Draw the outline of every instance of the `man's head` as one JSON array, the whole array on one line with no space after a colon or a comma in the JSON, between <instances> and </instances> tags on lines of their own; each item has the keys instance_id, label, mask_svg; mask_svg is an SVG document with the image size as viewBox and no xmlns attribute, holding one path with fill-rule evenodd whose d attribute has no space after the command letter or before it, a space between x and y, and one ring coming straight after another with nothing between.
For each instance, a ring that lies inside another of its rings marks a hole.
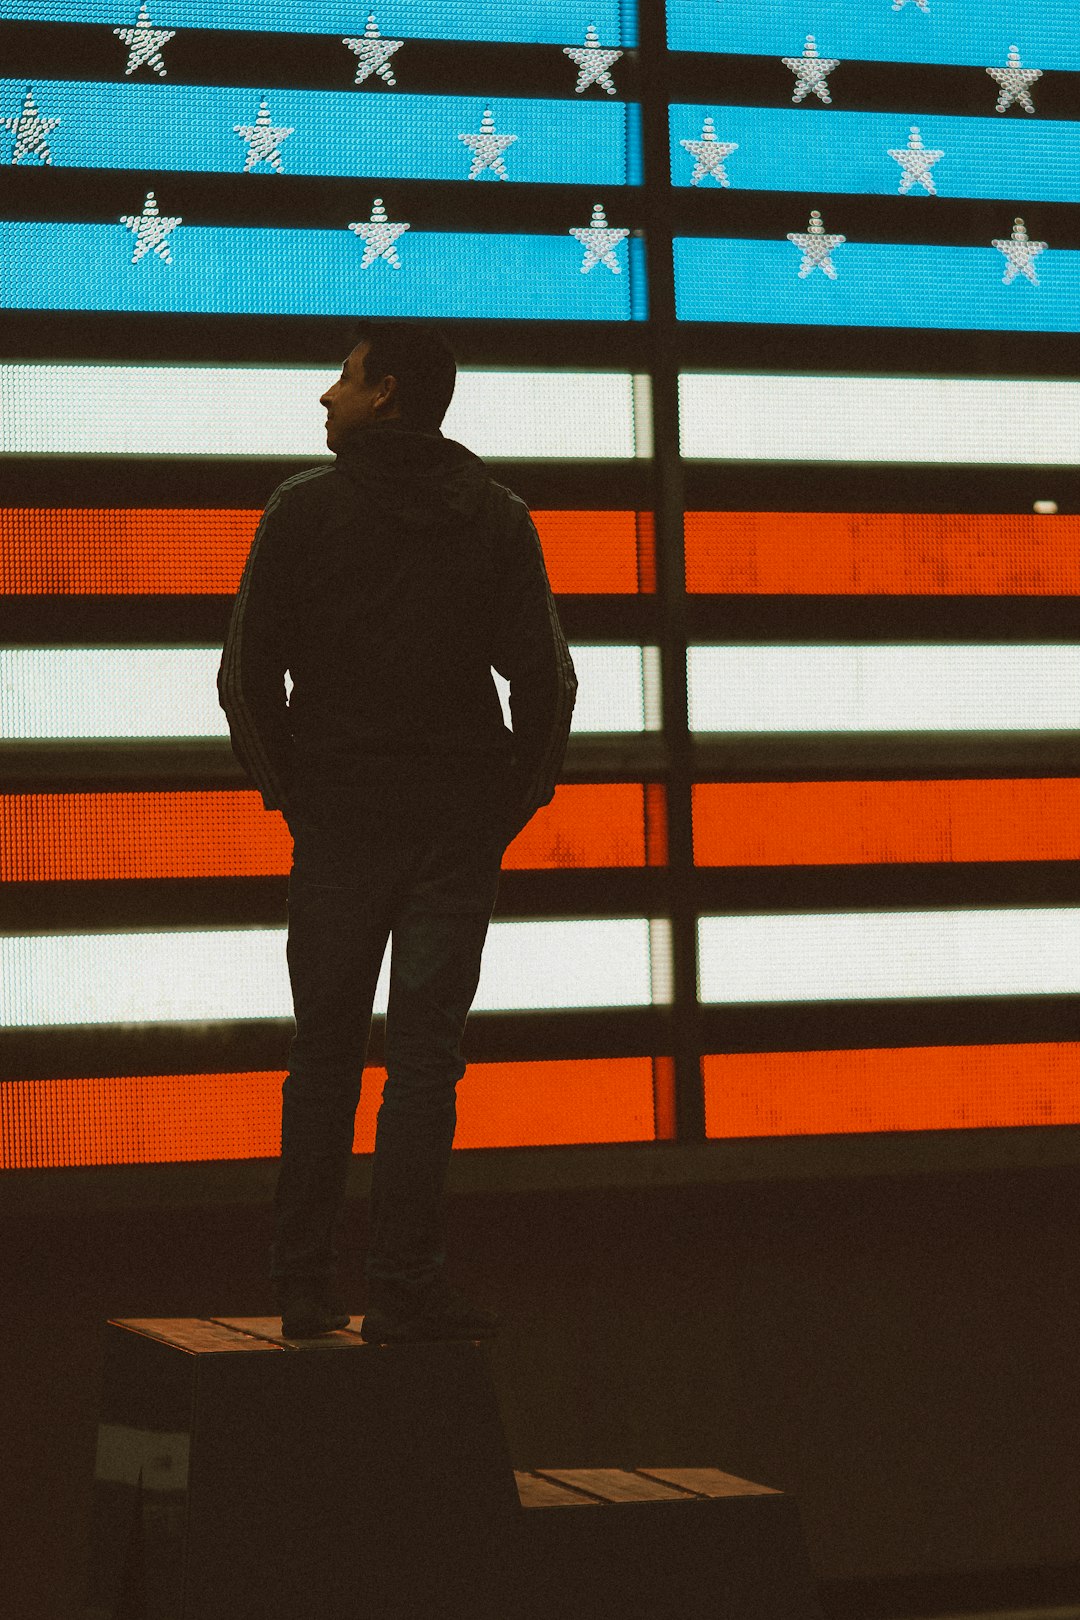
<instances>
[{"instance_id":1,"label":"man's head","mask_svg":"<svg viewBox=\"0 0 1080 1620\"><path fill-rule=\"evenodd\" d=\"M327 414L326 441L331 452L338 453L356 431L392 421L414 431L437 433L452 397L456 380L456 361L444 338L429 327L399 321L361 322L356 334L357 342L345 361L339 379L320 397Z\"/></svg>"}]
</instances>

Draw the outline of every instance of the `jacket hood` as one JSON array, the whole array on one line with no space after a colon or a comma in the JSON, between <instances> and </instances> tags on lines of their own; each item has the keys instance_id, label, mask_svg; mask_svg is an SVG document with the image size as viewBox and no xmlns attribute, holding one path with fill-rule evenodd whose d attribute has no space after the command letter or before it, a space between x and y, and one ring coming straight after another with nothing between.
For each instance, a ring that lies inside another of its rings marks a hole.
<instances>
[{"instance_id":1,"label":"jacket hood","mask_svg":"<svg viewBox=\"0 0 1080 1620\"><path fill-rule=\"evenodd\" d=\"M490 491L490 476L483 462L463 445L438 433L424 433L388 424L358 431L338 454L337 466L372 504L410 525L427 526L444 522L449 515L472 517L478 510Z\"/></svg>"}]
</instances>

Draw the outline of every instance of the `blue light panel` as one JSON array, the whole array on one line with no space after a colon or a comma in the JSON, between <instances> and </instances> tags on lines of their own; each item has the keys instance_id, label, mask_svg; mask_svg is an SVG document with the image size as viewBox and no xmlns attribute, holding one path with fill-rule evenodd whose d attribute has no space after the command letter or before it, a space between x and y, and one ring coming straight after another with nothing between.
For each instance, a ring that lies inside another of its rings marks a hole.
<instances>
[{"instance_id":1,"label":"blue light panel","mask_svg":"<svg viewBox=\"0 0 1080 1620\"><path fill-rule=\"evenodd\" d=\"M374 253L365 268L366 244L350 231L198 228L180 224L163 240L170 262L150 248L133 264L138 237L122 225L0 222L0 264L4 304L9 308L314 315L427 315L440 318L504 319L639 320L645 318L644 242L624 239L606 248L612 263L591 254L568 230L561 236L426 232L414 227L387 246L398 262ZM589 229L588 212L572 224ZM169 217L162 196L160 213Z\"/></svg>"},{"instance_id":2,"label":"blue light panel","mask_svg":"<svg viewBox=\"0 0 1080 1620\"><path fill-rule=\"evenodd\" d=\"M480 159L460 135L478 135L489 108L497 135L516 137L499 155L509 181L615 185L640 183L640 108L626 102L464 97L273 89L264 95L271 128L287 133L261 147L236 130L255 128L264 96L257 90L163 84L107 83L37 80L32 85L34 104L42 120L58 119L47 137L51 165L112 169L244 172L254 150L257 159L246 172L467 181ZM19 118L28 88L23 80L0 79L0 117ZM0 157L10 162L16 135L0 126ZM477 183L501 181L495 164L487 164L474 175ZM25 167L45 160L31 153L19 161Z\"/></svg>"},{"instance_id":3,"label":"blue light panel","mask_svg":"<svg viewBox=\"0 0 1080 1620\"><path fill-rule=\"evenodd\" d=\"M805 255L798 245L787 241L685 238L674 241L678 317L684 320L1017 331L1070 332L1080 331L1080 251L1041 252L1029 264L1037 282L1018 272L1006 283L1010 262L999 249L846 242L829 251L835 280L817 263L802 277ZM1011 219L1002 218L1001 240L1012 242ZM825 227L832 234L837 218L826 216Z\"/></svg>"},{"instance_id":4,"label":"blue light panel","mask_svg":"<svg viewBox=\"0 0 1080 1620\"><path fill-rule=\"evenodd\" d=\"M1080 123L911 114L903 112L877 113L756 107L677 105L670 107L672 183L679 187L692 186L699 163L681 141L700 142L706 117L712 117L717 142L737 144L722 160L730 188L796 192L899 195L906 176L904 164L889 153L909 150L913 126L924 149L944 154L926 169L937 196L1075 202L1080 194ZM919 197L932 195L918 178L907 193ZM696 184L710 190L723 183L706 174Z\"/></svg>"},{"instance_id":5,"label":"blue light panel","mask_svg":"<svg viewBox=\"0 0 1080 1620\"><path fill-rule=\"evenodd\" d=\"M580 44L590 23L594 23L603 43L636 44L636 5L633 0L528 0L527 4L510 5L504 0L388 0L374 10L383 37L482 40L528 43ZM150 0L150 17L155 28L187 28L362 35L370 5L356 5L350 0L209 0ZM132 26L140 6L116 0L0 0L0 19Z\"/></svg>"},{"instance_id":6,"label":"blue light panel","mask_svg":"<svg viewBox=\"0 0 1080 1620\"><path fill-rule=\"evenodd\" d=\"M808 32L813 31L820 54L831 58L940 63L985 67L1004 64L1009 46L1016 43L1025 66L1080 72L1080 9L1074 0L992 0L988 4L962 0L900 0L899 9L888 0L816 0L812 8L795 0L668 0L668 40L671 50L781 56L799 55Z\"/></svg>"}]
</instances>

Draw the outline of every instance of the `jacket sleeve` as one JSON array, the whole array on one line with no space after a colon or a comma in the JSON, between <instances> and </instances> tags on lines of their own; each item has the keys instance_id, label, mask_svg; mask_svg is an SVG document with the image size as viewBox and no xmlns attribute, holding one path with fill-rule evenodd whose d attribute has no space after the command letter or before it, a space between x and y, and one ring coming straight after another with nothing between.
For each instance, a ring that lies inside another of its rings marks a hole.
<instances>
[{"instance_id":1,"label":"jacket sleeve","mask_svg":"<svg viewBox=\"0 0 1080 1620\"><path fill-rule=\"evenodd\" d=\"M538 808L551 802L566 752L578 685L573 663L556 611L538 535L527 508L515 497L517 516L503 560L503 568L496 593L492 665L510 684L509 702L514 742L515 801L522 826Z\"/></svg>"},{"instance_id":2,"label":"jacket sleeve","mask_svg":"<svg viewBox=\"0 0 1080 1620\"><path fill-rule=\"evenodd\" d=\"M234 754L262 795L266 810L287 808L293 746L284 678L290 657L287 565L289 557L288 505L279 489L271 497L258 526L235 599L217 678L218 700L227 717Z\"/></svg>"}]
</instances>

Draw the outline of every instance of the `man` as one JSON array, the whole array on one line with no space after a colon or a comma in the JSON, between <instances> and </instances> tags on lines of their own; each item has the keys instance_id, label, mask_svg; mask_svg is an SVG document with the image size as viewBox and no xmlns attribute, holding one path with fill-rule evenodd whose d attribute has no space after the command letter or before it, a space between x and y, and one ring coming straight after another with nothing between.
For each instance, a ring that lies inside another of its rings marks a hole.
<instances>
[{"instance_id":1,"label":"man","mask_svg":"<svg viewBox=\"0 0 1080 1620\"><path fill-rule=\"evenodd\" d=\"M234 605L217 681L235 752L270 809L282 810L294 838L287 953L296 1025L282 1097L282 1144L270 1262L286 1337L320 1334L348 1325L336 1278L342 1210L375 988L388 937L393 942L385 1048L387 1079L378 1115L370 1203L363 1337L376 1342L494 1334L498 1319L466 1300L445 1278L443 1189L456 1124L455 1087L465 1070L458 1046L476 990L504 849L538 808L551 800L564 757L578 685L529 511L472 453L440 432L456 381L455 359L438 333L413 323L365 321L338 378L322 397L333 464L301 472L275 489L259 523ZM504 724L491 666L510 681L511 734Z\"/></svg>"}]
</instances>

